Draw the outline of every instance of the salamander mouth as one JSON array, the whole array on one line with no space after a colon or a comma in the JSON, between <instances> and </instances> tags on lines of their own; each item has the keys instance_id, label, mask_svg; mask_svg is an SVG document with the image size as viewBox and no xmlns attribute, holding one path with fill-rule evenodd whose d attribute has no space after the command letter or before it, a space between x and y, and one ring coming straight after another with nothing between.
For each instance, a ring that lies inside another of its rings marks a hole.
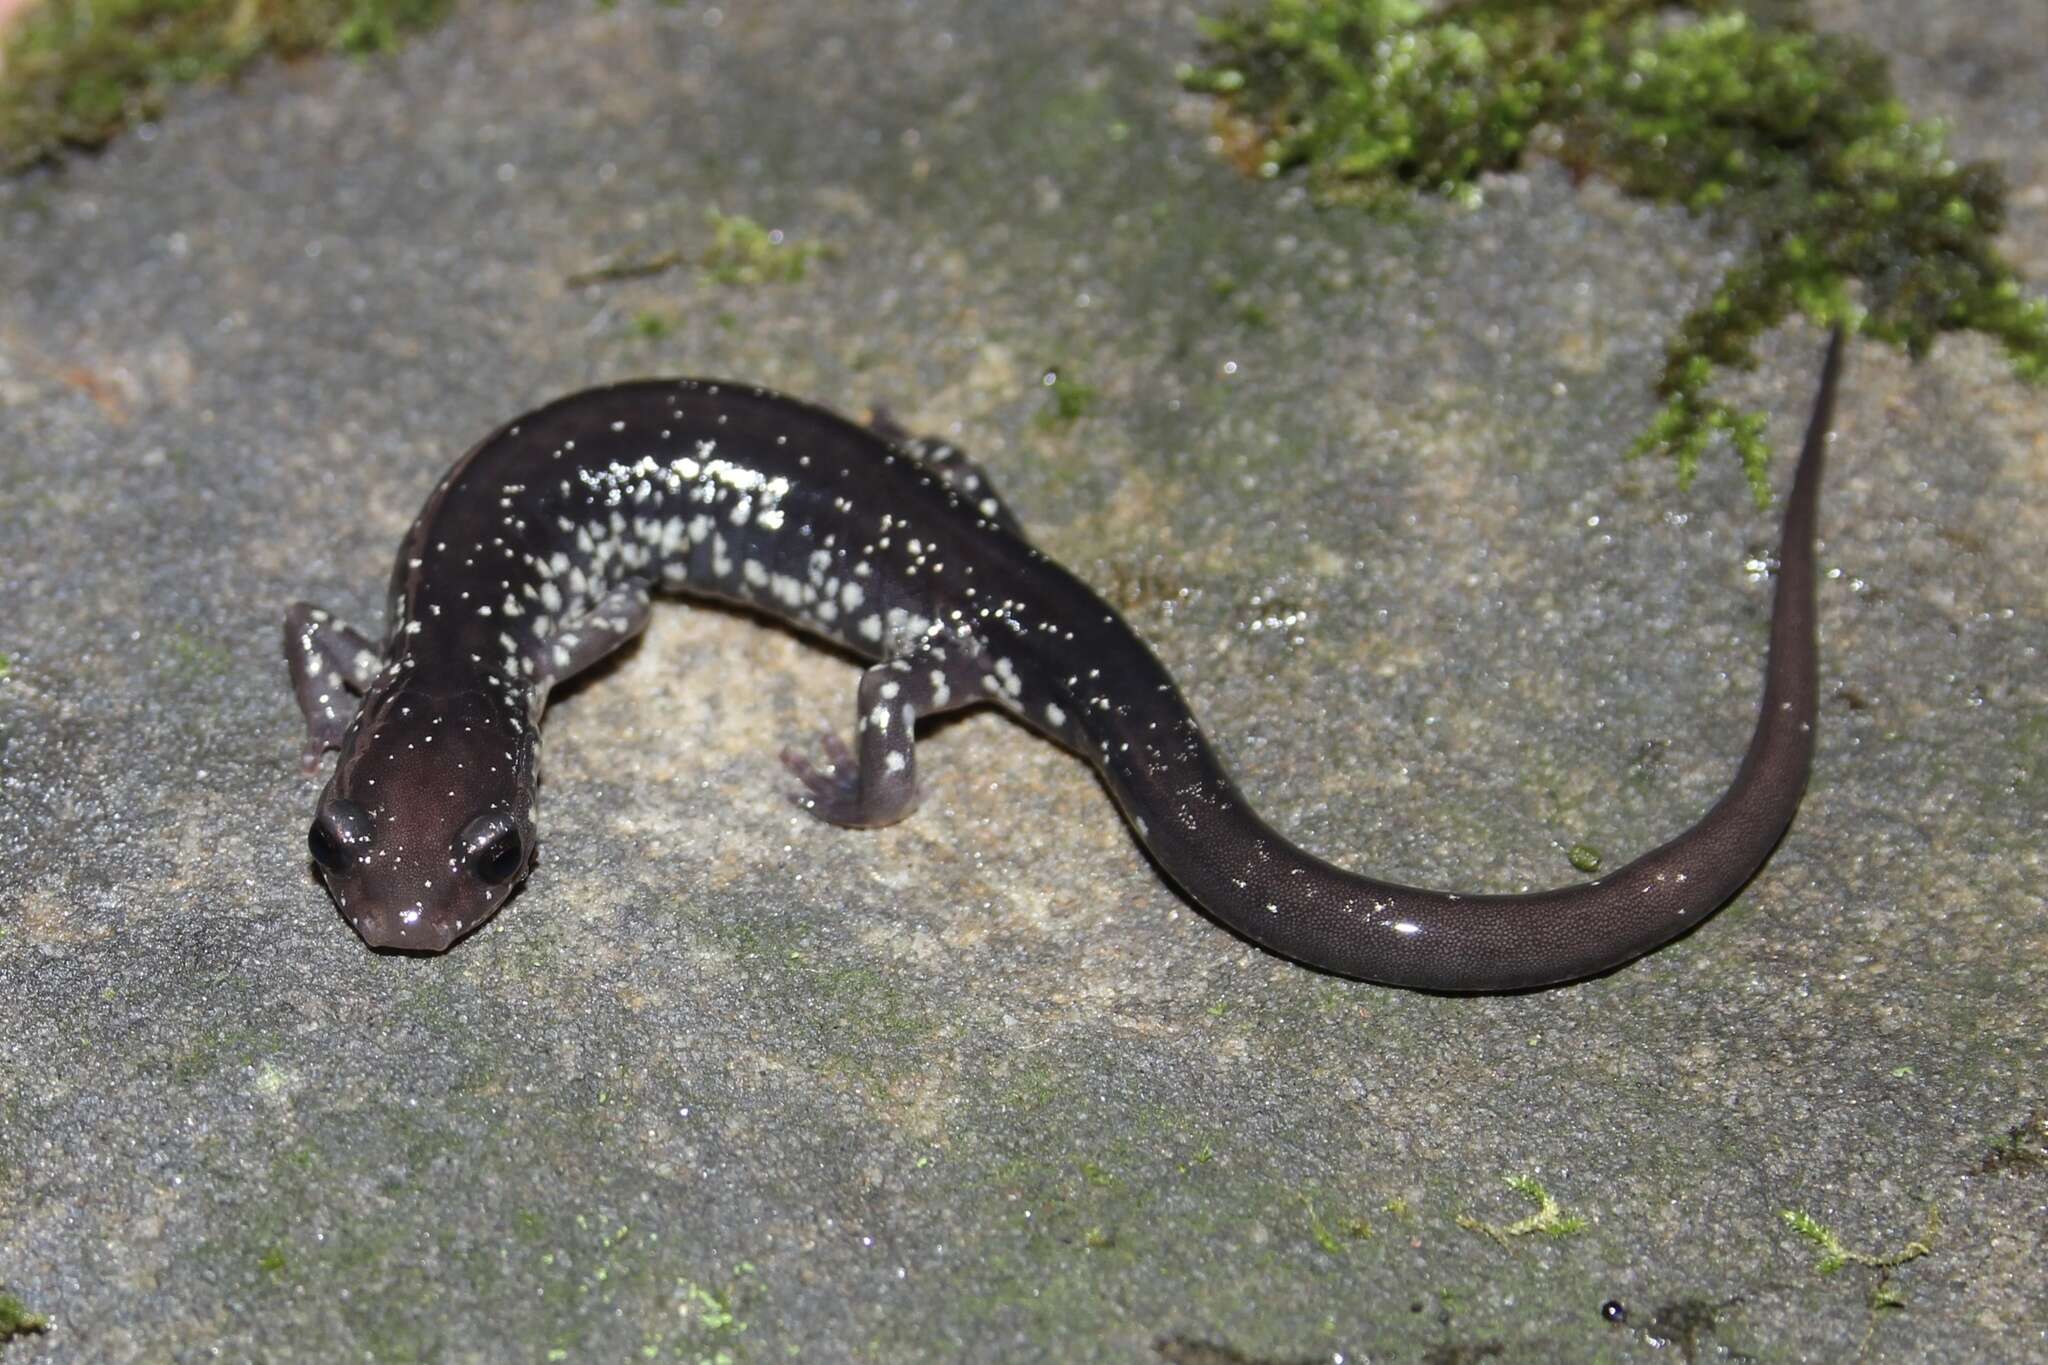
<instances>
[{"instance_id":1,"label":"salamander mouth","mask_svg":"<svg viewBox=\"0 0 2048 1365\"><path fill-rule=\"evenodd\" d=\"M402 915L358 924L357 931L369 947L381 950L433 955L444 953L464 930L454 925L442 925L432 918L423 916L414 925L403 924Z\"/></svg>"},{"instance_id":2,"label":"salamander mouth","mask_svg":"<svg viewBox=\"0 0 2048 1365\"><path fill-rule=\"evenodd\" d=\"M380 952L416 956L438 956L493 916L499 907L492 905L482 908L474 918L453 918L444 913L435 913L415 904L388 911L375 911L355 914L336 897L341 913L367 947Z\"/></svg>"}]
</instances>

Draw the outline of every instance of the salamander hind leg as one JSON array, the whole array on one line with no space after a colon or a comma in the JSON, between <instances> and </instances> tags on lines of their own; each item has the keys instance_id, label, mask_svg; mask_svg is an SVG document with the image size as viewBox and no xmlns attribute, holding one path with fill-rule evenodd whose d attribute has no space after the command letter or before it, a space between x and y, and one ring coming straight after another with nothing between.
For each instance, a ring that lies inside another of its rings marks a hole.
<instances>
[{"instance_id":1,"label":"salamander hind leg","mask_svg":"<svg viewBox=\"0 0 2048 1365\"><path fill-rule=\"evenodd\" d=\"M987 699L978 682L984 670L973 647L957 641L929 644L911 656L874 665L864 671L859 685L855 748L851 750L829 730L818 740L822 766L793 749L783 749L782 762L803 786L789 795L792 802L828 823L849 827L877 827L898 822L917 804L914 724L918 718L942 713Z\"/></svg>"},{"instance_id":2,"label":"salamander hind leg","mask_svg":"<svg viewBox=\"0 0 2048 1365\"><path fill-rule=\"evenodd\" d=\"M333 618L329 612L302 601L288 606L284 626L284 647L295 695L307 725L308 739L301 756L302 770L313 773L325 751L338 747L356 708L346 694L361 694L373 681L383 662L377 645L360 631Z\"/></svg>"},{"instance_id":3,"label":"salamander hind leg","mask_svg":"<svg viewBox=\"0 0 2048 1365\"><path fill-rule=\"evenodd\" d=\"M870 428L931 470L954 492L983 517L1013 534L1022 535L1021 527L995 490L985 470L952 442L941 437L913 434L878 408L869 419Z\"/></svg>"}]
</instances>

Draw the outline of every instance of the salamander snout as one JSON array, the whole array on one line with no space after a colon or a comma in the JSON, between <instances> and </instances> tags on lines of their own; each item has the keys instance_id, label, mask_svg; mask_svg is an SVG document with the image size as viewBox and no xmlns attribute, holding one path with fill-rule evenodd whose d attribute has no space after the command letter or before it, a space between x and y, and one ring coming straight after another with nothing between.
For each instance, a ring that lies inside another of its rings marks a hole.
<instances>
[{"instance_id":1,"label":"salamander snout","mask_svg":"<svg viewBox=\"0 0 2048 1365\"><path fill-rule=\"evenodd\" d=\"M367 910L351 921L366 945L375 948L438 954L447 950L464 929L455 922L428 912L423 904L416 902L409 906L383 907Z\"/></svg>"},{"instance_id":2,"label":"salamander snout","mask_svg":"<svg viewBox=\"0 0 2048 1365\"><path fill-rule=\"evenodd\" d=\"M321 804L308 834L308 850L341 911L369 947L438 954L491 917L524 876L532 854L531 826L503 808L487 809L464 822L454 834L406 828L403 822L384 820L350 799L334 797Z\"/></svg>"}]
</instances>

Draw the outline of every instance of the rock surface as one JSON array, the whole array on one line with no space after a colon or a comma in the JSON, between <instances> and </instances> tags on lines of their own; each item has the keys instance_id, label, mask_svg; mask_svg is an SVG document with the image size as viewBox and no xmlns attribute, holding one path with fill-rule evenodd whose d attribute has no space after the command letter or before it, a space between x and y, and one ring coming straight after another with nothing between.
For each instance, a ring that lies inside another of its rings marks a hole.
<instances>
[{"instance_id":1,"label":"rock surface","mask_svg":"<svg viewBox=\"0 0 2048 1365\"><path fill-rule=\"evenodd\" d=\"M1726 460L1689 492L1618 454L1648 415L1655 348L1729 251L1689 222L1541 167L1493 182L1479 211L1428 205L1400 224L1310 209L1295 191L1240 180L1207 148L1208 108L1173 85L1194 29L1180 5L478 5L392 60L273 66L231 91L185 94L161 125L0 193L0 1287L52 1321L1 1359L1008 1360L1653 1359L1664 1340L1701 1359L2048 1357L2044 1052L2048 402L1968 338L1915 367L1867 343L1854 349L1825 521L1823 735L1809 802L1777 855L1739 899L1687 940L1597 982L1519 998L1431 998L1323 978L1253 951L1191 909L1143 859L1085 766L990 713L935 727L920 812L875 834L824 829L784 804L777 746L851 717L848 662L736 613L668 607L632 655L553 707L542 866L500 919L439 960L378 957L351 937L306 866L310 798L277 641L282 604L303 595L374 627L391 550L440 468L502 418L580 384L641 373L727 374L958 435L1053 554L1105 589L1176 670L1250 791L1310 848L1388 877L1489 890L1571 880L1574 843L1620 862L1696 817L1729 777L1750 725L1769 583L1746 567L1773 539ZM1915 109L1950 117L1960 153L2003 158L2015 188L2008 250L2048 280L2048 39L2029 3L1830 0L1819 17L1884 46ZM830 249L798 283L728 286L695 270L579 286L592 265L707 244L714 206ZM1821 341L1787 333L1744 388L1795 441ZM1819 1274L1789 1208L1872 1254L1900 1249L1940 1210L1931 1253L1893 1270ZM1503 1178L1537 1179L1584 1230L1495 1241L1457 1218L1507 1225L1532 1210ZM1094 393L1079 417L1047 419L1049 369Z\"/></svg>"}]
</instances>

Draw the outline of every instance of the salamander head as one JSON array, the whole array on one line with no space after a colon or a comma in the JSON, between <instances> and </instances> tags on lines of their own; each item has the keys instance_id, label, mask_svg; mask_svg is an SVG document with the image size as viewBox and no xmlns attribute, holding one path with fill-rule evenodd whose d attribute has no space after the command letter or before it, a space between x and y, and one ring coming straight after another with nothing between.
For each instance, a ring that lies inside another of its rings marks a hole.
<instances>
[{"instance_id":1,"label":"salamander head","mask_svg":"<svg viewBox=\"0 0 2048 1365\"><path fill-rule=\"evenodd\" d=\"M448 694L404 683L372 687L342 742L336 770L320 797L309 834L310 855L345 918L371 947L439 953L489 918L524 878L534 850L533 800L536 734L523 712L504 699L474 690Z\"/></svg>"}]
</instances>

